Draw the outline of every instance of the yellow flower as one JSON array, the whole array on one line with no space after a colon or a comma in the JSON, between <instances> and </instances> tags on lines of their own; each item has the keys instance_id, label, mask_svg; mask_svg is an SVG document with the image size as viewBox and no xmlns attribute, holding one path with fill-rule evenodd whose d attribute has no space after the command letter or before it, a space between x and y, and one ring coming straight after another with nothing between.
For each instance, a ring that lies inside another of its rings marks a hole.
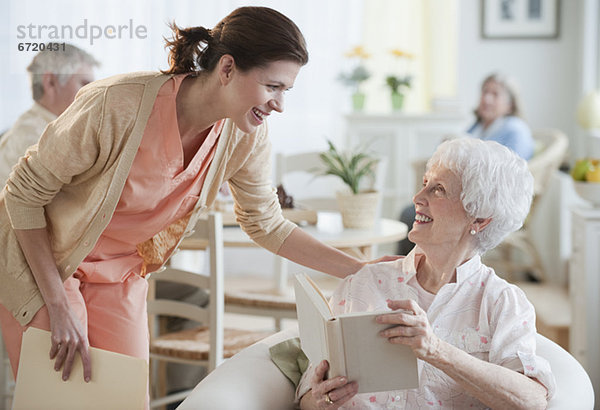
<instances>
[{"instance_id":1,"label":"yellow flower","mask_svg":"<svg viewBox=\"0 0 600 410\"><path fill-rule=\"evenodd\" d=\"M414 59L415 57L415 55L411 53L409 53L399 49L393 49L389 52L394 56L400 58L404 57L405 58L410 59Z\"/></svg>"},{"instance_id":2,"label":"yellow flower","mask_svg":"<svg viewBox=\"0 0 600 410\"><path fill-rule=\"evenodd\" d=\"M344 54L347 57L351 58L356 57L362 59L368 59L370 56L370 54L366 52L366 51L363 46L359 45L354 47L349 51Z\"/></svg>"}]
</instances>

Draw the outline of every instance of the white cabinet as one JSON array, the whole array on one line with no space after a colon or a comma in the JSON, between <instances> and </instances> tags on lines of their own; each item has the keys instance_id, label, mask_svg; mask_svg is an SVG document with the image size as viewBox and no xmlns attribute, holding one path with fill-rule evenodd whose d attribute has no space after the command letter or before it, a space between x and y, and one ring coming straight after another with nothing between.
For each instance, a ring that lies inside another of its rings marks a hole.
<instances>
[{"instance_id":1,"label":"white cabinet","mask_svg":"<svg viewBox=\"0 0 600 410\"><path fill-rule=\"evenodd\" d=\"M416 114L396 113L385 115L375 115L359 113L354 113L346 116L348 143L352 146L367 144L380 155L388 158L388 165L386 183L386 188L383 194L384 201L383 216L393 218L397 218L403 207L411 201L415 191L415 174L412 164L416 161L428 158L446 135L464 133L468 124L465 116L458 113L438 113Z\"/></svg>"},{"instance_id":2,"label":"white cabinet","mask_svg":"<svg viewBox=\"0 0 600 410\"><path fill-rule=\"evenodd\" d=\"M572 314L572 325L570 333L570 348L571 352L587 371L594 387L596 403L600 403L600 348L598 342L600 338L600 208L575 208L572 213L572 252L569 273L569 286Z\"/></svg>"}]
</instances>

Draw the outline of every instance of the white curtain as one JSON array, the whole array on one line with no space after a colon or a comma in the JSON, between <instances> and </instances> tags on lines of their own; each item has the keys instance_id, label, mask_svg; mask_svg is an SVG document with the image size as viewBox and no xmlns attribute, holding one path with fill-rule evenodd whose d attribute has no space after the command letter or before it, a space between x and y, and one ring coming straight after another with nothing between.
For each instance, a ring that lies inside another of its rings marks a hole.
<instances>
[{"instance_id":1,"label":"white curtain","mask_svg":"<svg viewBox=\"0 0 600 410\"><path fill-rule=\"evenodd\" d=\"M438 108L454 108L457 84L457 50L458 4L456 0L374 0L365 2L363 45L372 56L365 62L372 76L368 81L365 88L367 92L367 110L371 112L384 113L390 112L390 93L385 84L385 77L391 74L403 76L409 74L413 76L413 84L405 97L405 110L411 112L423 112ZM398 49L413 55L413 59L395 59L389 51L393 49Z\"/></svg>"},{"instance_id":2,"label":"white curtain","mask_svg":"<svg viewBox=\"0 0 600 410\"><path fill-rule=\"evenodd\" d=\"M271 116L269 123L274 152L300 152L326 148L326 138L339 143L344 141L345 126L343 116L351 110L350 89L338 81L339 74L351 66L344 53L357 45L364 45L373 56L366 62L373 76L367 83L367 110L373 112L390 112L389 94L384 84L385 75L398 68L391 59L389 50L396 47L416 55L405 68L414 74L415 82L406 100L407 110L420 112L428 110L433 99L454 97L456 93L456 52L457 0L268 0L258 1L228 0L135 0L131 1L115 0L92 1L60 0L0 0L0 54L3 62L0 66L0 132L10 127L19 114L30 106L31 100L26 67L35 53L17 50L20 42L38 42L36 28L43 26L70 26L74 28L86 24L101 27L127 25L120 38L107 39L74 38L68 41L85 49L101 61L102 65L96 72L97 79L129 71L165 69L168 65L162 37L171 35L166 23L173 21L182 26L201 25L211 27L232 10L243 5L260 5L275 8L294 20L306 36L311 61L300 72L293 90L288 93L284 113ZM33 38L19 39L17 27L34 25ZM130 26L143 30L144 38L131 37ZM51 29L41 29L47 35Z\"/></svg>"},{"instance_id":3,"label":"white curtain","mask_svg":"<svg viewBox=\"0 0 600 410\"><path fill-rule=\"evenodd\" d=\"M1 10L0 23L0 53L3 63L0 67L0 131L8 129L20 113L32 104L26 67L35 53L16 50L19 42L38 42L36 29L40 26L81 26L85 23L102 27L124 25L145 28L146 38L130 37L128 28L122 31L122 39L99 38L91 43L89 33L87 39L74 38L68 41L85 49L101 61L102 65L96 72L96 77L101 78L120 73L141 70L155 70L167 68L167 60L163 37L171 35L166 23L174 20L181 26L203 25L210 28L236 7L244 5L257 5L275 8L294 20L306 37L311 60L301 71L294 87L287 95L285 113L272 116L269 123L274 152L290 152L326 148L325 137L341 141L343 127L342 114L350 109L344 87L336 80L343 55L342 51L359 42L362 34L361 20L363 0L313 0L293 1L281 0L259 1L223 0L184 0L180 1L152 0L125 1L121 0L86 1L62 0L0 0ZM34 38L18 39L17 27L34 25ZM42 32L48 35L50 28L43 28Z\"/></svg>"}]
</instances>

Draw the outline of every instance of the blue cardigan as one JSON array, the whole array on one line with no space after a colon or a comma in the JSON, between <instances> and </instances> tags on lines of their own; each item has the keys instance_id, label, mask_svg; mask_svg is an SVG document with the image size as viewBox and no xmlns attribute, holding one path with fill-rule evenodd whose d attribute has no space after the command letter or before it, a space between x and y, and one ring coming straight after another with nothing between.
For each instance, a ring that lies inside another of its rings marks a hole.
<instances>
[{"instance_id":1,"label":"blue cardigan","mask_svg":"<svg viewBox=\"0 0 600 410\"><path fill-rule=\"evenodd\" d=\"M477 122L471 126L467 132L484 140L490 140L495 141L511 149L527 161L533 156L534 150L534 141L530 130L526 123L521 118L514 116L508 116L497 119L486 130L482 130L481 124Z\"/></svg>"}]
</instances>

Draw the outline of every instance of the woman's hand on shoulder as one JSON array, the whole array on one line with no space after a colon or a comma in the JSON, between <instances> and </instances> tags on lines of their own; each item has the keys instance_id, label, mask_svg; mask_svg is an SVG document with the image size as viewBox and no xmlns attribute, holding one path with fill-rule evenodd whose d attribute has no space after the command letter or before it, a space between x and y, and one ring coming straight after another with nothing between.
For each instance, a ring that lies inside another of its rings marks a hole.
<instances>
[{"instance_id":1,"label":"woman's hand on shoulder","mask_svg":"<svg viewBox=\"0 0 600 410\"><path fill-rule=\"evenodd\" d=\"M327 361L323 360L316 368L311 380L311 389L302 398L300 404L301 409L305 410L320 409L325 409L329 410L338 408L352 398L358 392L358 384L355 382L348 382L345 377L336 377L331 379L325 380L325 376L329 366Z\"/></svg>"},{"instance_id":2,"label":"woman's hand on shoulder","mask_svg":"<svg viewBox=\"0 0 600 410\"><path fill-rule=\"evenodd\" d=\"M383 262L391 262L406 257L403 255L384 255L386 256L379 257L379 258L368 261L363 261L361 267L361 268L367 265L380 263Z\"/></svg>"},{"instance_id":3,"label":"woman's hand on shoulder","mask_svg":"<svg viewBox=\"0 0 600 410\"><path fill-rule=\"evenodd\" d=\"M390 343L409 345L417 357L426 361L435 357L438 353L440 343L440 339L434 334L425 311L413 300L408 299L406 300L396 300L388 301L388 307L394 311L393 313L381 315L376 318L378 322L397 326L392 327L381 332L382 337L387 337Z\"/></svg>"}]
</instances>

